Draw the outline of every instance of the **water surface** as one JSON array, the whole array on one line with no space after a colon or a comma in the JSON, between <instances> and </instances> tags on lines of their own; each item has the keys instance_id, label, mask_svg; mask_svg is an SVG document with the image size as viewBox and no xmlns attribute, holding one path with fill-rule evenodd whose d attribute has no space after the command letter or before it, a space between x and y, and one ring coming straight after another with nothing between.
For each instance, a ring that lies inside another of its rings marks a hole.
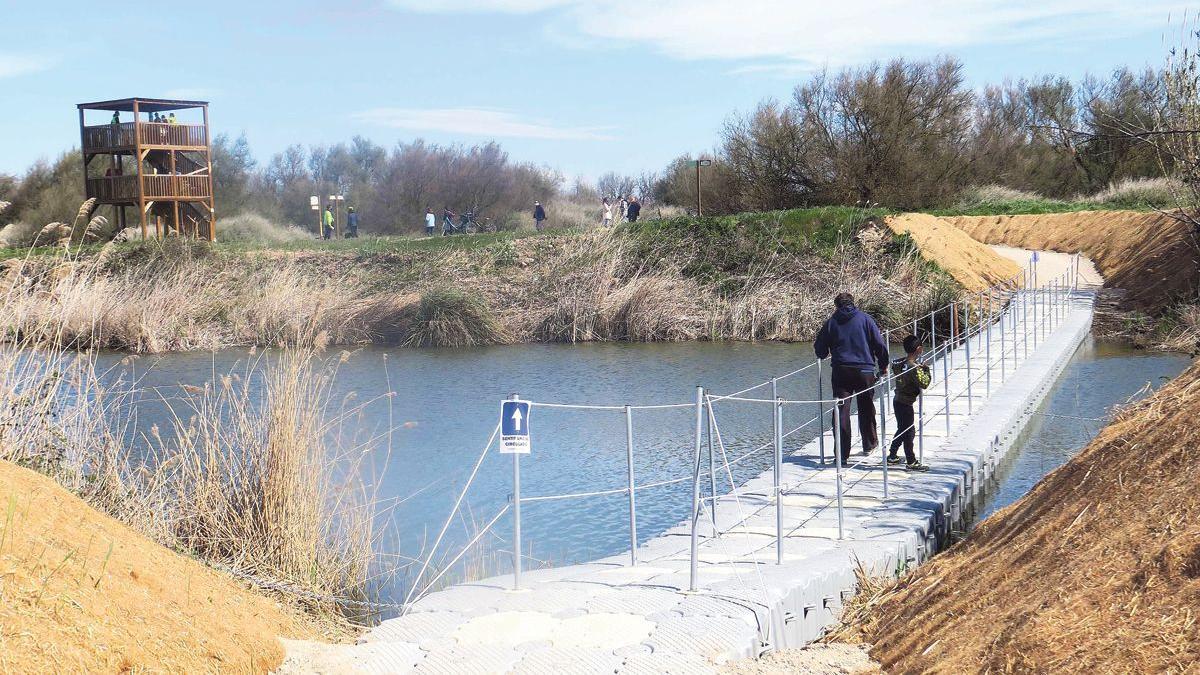
<instances>
[{"instance_id":1,"label":"water surface","mask_svg":"<svg viewBox=\"0 0 1200 675\"><path fill-rule=\"evenodd\" d=\"M345 424L344 443L369 452L365 478L388 508L381 520L389 552L416 558L428 549L498 422L499 402L513 392L530 400L574 404L634 405L693 402L696 384L724 394L811 363L810 344L753 343L526 345L465 349L362 349L351 352L337 368L330 396L336 407L370 401ZM1022 496L1044 474L1066 461L1098 431L1103 422L1073 419L1103 417L1111 405L1123 402L1147 384L1157 386L1186 367L1186 357L1147 353L1089 339L1079 350L1044 403L1035 416L980 509L983 516ZM521 488L524 497L624 488L626 482L625 420L622 411L535 408L530 417L533 453L521 460ZM523 541L531 566L541 563L570 564L629 550L628 515L625 494L524 504ZM164 405L179 394L181 384L199 386L227 372L243 372L254 359L244 349L127 359L105 354L100 365L140 384L135 427L144 431L155 425L166 431L171 425ZM639 485L689 476L693 444L693 408L634 411L634 478ZM510 501L513 461L492 449L486 456L438 555L444 561ZM716 418L730 458L771 442L770 405L727 402L718 406ZM653 537L687 517L691 496L690 481L638 492L638 541ZM506 515L483 540L496 572L508 567L511 525ZM817 399L815 370L780 381L778 395L794 399ZM733 481L738 483L772 466L769 450L751 456L733 469ZM816 406L789 408L785 429L816 414ZM817 434L813 426L788 439L787 449L798 447ZM383 592L394 601L405 583L401 580ZM769 386L748 394L769 399ZM728 477L718 477L721 490L729 490Z\"/></svg>"}]
</instances>

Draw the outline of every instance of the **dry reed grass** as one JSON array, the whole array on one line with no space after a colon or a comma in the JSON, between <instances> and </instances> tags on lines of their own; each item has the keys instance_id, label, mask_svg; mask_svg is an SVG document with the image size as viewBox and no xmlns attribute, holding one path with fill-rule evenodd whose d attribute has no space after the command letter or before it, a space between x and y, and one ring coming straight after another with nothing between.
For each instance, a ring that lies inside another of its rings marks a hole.
<instances>
[{"instance_id":1,"label":"dry reed grass","mask_svg":"<svg viewBox=\"0 0 1200 675\"><path fill-rule=\"evenodd\" d=\"M396 573L377 558L379 533L374 528L378 502L360 479L363 459L373 455L371 443L349 443L337 429L362 406L334 409L328 388L337 362L323 366L310 350L289 350L248 363L244 372L219 376L203 388L189 388L166 402L173 421L171 430L152 429L143 449L135 451L130 431L136 413L131 404L138 382L113 382L110 374L97 372L91 355L24 343L0 345L0 459L37 469L101 509L169 548L187 553L298 602L326 618L368 619L363 603L380 577Z\"/></svg>"},{"instance_id":2,"label":"dry reed grass","mask_svg":"<svg viewBox=\"0 0 1200 675\"><path fill-rule=\"evenodd\" d=\"M482 247L451 246L373 255L354 251L288 252L213 252L210 248L173 239L118 249L108 244L98 252L7 260L1 272L7 282L7 312L0 317L0 333L5 339L78 348L111 348L146 353L243 345L287 346L291 345L380 343L410 346L470 346L535 341L636 341L810 339L828 311L830 297L845 289L884 319L904 316L944 295L944 287L912 254L895 255L883 234L843 242L832 251L795 252L768 241L747 268L713 280L693 270L721 257L698 240L647 245L634 233L594 227L586 231L509 240Z\"/></svg>"}]
</instances>

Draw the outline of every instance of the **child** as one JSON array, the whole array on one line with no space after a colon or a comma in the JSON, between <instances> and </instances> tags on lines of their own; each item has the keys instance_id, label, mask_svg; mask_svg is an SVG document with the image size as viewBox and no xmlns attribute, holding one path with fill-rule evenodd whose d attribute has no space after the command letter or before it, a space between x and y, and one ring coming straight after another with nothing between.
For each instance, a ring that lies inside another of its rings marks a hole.
<instances>
[{"instance_id":1,"label":"child","mask_svg":"<svg viewBox=\"0 0 1200 675\"><path fill-rule=\"evenodd\" d=\"M893 361L892 370L896 377L893 407L898 432L894 436L887 460L889 464L899 464L898 449L903 444L905 452L907 470L923 472L928 471L929 467L920 463L915 456L913 449L916 432L914 406L922 391L928 387L931 382L931 372L928 366L917 362L924 349L916 335L909 335L902 341L907 357Z\"/></svg>"}]
</instances>

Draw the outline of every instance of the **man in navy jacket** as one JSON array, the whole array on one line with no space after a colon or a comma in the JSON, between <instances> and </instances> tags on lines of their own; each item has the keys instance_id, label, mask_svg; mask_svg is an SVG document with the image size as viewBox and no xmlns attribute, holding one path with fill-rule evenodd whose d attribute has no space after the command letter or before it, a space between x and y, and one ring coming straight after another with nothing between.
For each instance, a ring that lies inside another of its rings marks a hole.
<instances>
[{"instance_id":1,"label":"man in navy jacket","mask_svg":"<svg viewBox=\"0 0 1200 675\"><path fill-rule=\"evenodd\" d=\"M832 368L831 381L834 398L845 399L837 408L842 463L849 460L851 439L850 416L850 397L857 401L860 434L863 440L863 455L868 454L879 444L873 396L878 373L886 374L890 357L888 347L874 319L855 307L853 295L840 292L835 299L835 313L826 322L817 336L813 347L819 360L831 356Z\"/></svg>"}]
</instances>

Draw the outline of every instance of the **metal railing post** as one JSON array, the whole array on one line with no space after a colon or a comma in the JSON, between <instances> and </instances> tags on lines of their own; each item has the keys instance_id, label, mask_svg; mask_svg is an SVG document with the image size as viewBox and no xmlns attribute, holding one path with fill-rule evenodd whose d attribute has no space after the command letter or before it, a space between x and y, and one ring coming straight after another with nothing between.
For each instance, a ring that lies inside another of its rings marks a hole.
<instances>
[{"instance_id":1,"label":"metal railing post","mask_svg":"<svg viewBox=\"0 0 1200 675\"><path fill-rule=\"evenodd\" d=\"M924 394L918 396L917 405L917 421L918 457L918 461L923 463L923 449L924 433L923 429L924 425L923 406ZM930 373L932 377L932 367Z\"/></svg>"},{"instance_id":2,"label":"metal railing post","mask_svg":"<svg viewBox=\"0 0 1200 675\"><path fill-rule=\"evenodd\" d=\"M887 406L890 390L890 376L885 374L882 382L877 385L877 389L882 385L880 392L881 424L880 450L881 462L883 473L883 498L886 500L889 496L889 482L887 457L889 453L886 443L886 430ZM901 431L897 427L896 434Z\"/></svg>"},{"instance_id":3,"label":"metal railing post","mask_svg":"<svg viewBox=\"0 0 1200 675\"><path fill-rule=\"evenodd\" d=\"M836 473L836 490L838 533L838 540L844 539L844 529L842 495L842 444L839 424L840 419L833 424L834 449ZM842 401L839 399L834 402L834 415L837 416Z\"/></svg>"},{"instance_id":4,"label":"metal railing post","mask_svg":"<svg viewBox=\"0 0 1200 675\"><path fill-rule=\"evenodd\" d=\"M773 482L776 517L776 552L777 564L783 564L783 519L781 482L782 474L783 432L783 408L782 399L776 396L775 399L773 420L774 424L774 473ZM776 384L773 380L773 392Z\"/></svg>"},{"instance_id":5,"label":"metal railing post","mask_svg":"<svg viewBox=\"0 0 1200 675\"><path fill-rule=\"evenodd\" d=\"M1044 312L1044 308L1039 308L1041 297L1043 290L1039 285L1034 291L1032 300L1033 304L1033 346L1036 349L1040 335L1041 325L1039 313L1040 309Z\"/></svg>"},{"instance_id":6,"label":"metal railing post","mask_svg":"<svg viewBox=\"0 0 1200 675\"><path fill-rule=\"evenodd\" d=\"M825 432L824 419L823 384L822 363L821 359L817 359L818 401L819 434L818 439L821 466L826 462L824 433Z\"/></svg>"},{"instance_id":7,"label":"metal railing post","mask_svg":"<svg viewBox=\"0 0 1200 675\"><path fill-rule=\"evenodd\" d=\"M632 408L625 404L624 409L626 432L627 485L628 495L629 527L631 550L631 566L637 566L637 536L635 494L635 478L633 458L633 450L634 444L633 435Z\"/></svg>"},{"instance_id":8,"label":"metal railing post","mask_svg":"<svg viewBox=\"0 0 1200 675\"><path fill-rule=\"evenodd\" d=\"M1006 361L1007 357L1006 336L1008 320L1008 314L1011 310L1011 300L1001 308L1000 320L998 324L1000 331L1001 352L1000 353L1001 377L1001 383L1006 382L1006 374L1007 366Z\"/></svg>"},{"instance_id":9,"label":"metal railing post","mask_svg":"<svg viewBox=\"0 0 1200 675\"><path fill-rule=\"evenodd\" d=\"M992 363L991 356L992 328L994 316L994 309L990 290L987 297L988 305L988 313L986 329L985 364L985 373L986 395L990 397L991 383L991 375Z\"/></svg>"},{"instance_id":10,"label":"metal railing post","mask_svg":"<svg viewBox=\"0 0 1200 675\"><path fill-rule=\"evenodd\" d=\"M966 375L967 379L966 384L966 390L968 402L968 415L973 414L973 401L972 378L971 352L970 341L970 336L965 341L965 359Z\"/></svg>"},{"instance_id":11,"label":"metal railing post","mask_svg":"<svg viewBox=\"0 0 1200 675\"><path fill-rule=\"evenodd\" d=\"M937 308L930 314L931 353L935 359L936 357L937 348L936 327L936 318Z\"/></svg>"},{"instance_id":12,"label":"metal railing post","mask_svg":"<svg viewBox=\"0 0 1200 675\"><path fill-rule=\"evenodd\" d=\"M702 411L704 391L703 387L696 386L694 442L692 505L690 542L690 561L689 590L694 592L697 588L697 580L698 566L697 562L698 546L698 522L700 506L700 492L699 479L703 429L703 411Z\"/></svg>"},{"instance_id":13,"label":"metal railing post","mask_svg":"<svg viewBox=\"0 0 1200 675\"><path fill-rule=\"evenodd\" d=\"M950 360L950 368L954 369L954 351L957 345L957 302L950 302L950 337L948 342L949 346L948 353L948 357Z\"/></svg>"},{"instance_id":14,"label":"metal railing post","mask_svg":"<svg viewBox=\"0 0 1200 675\"><path fill-rule=\"evenodd\" d=\"M704 412L706 420L708 466L708 470L710 482L710 513L715 537L717 531L716 522L716 500L717 488L715 480L714 455L713 447L714 435L714 421L712 417L713 412L711 406L705 406Z\"/></svg>"},{"instance_id":15,"label":"metal railing post","mask_svg":"<svg viewBox=\"0 0 1200 675\"><path fill-rule=\"evenodd\" d=\"M953 343L947 342L943 346L947 350L947 354L943 354L942 359L943 377L944 397L945 401L944 406L944 411L945 429L947 441L949 440L950 432L949 407L950 407L949 380L948 375L949 371L948 362L948 355L953 347Z\"/></svg>"},{"instance_id":16,"label":"metal railing post","mask_svg":"<svg viewBox=\"0 0 1200 675\"><path fill-rule=\"evenodd\" d=\"M513 461L512 485L513 531L513 590L520 590L520 579L522 567L521 554L522 543L521 530L520 456L520 453L513 453L512 457ZM510 401L518 398L517 393L510 394Z\"/></svg>"}]
</instances>

